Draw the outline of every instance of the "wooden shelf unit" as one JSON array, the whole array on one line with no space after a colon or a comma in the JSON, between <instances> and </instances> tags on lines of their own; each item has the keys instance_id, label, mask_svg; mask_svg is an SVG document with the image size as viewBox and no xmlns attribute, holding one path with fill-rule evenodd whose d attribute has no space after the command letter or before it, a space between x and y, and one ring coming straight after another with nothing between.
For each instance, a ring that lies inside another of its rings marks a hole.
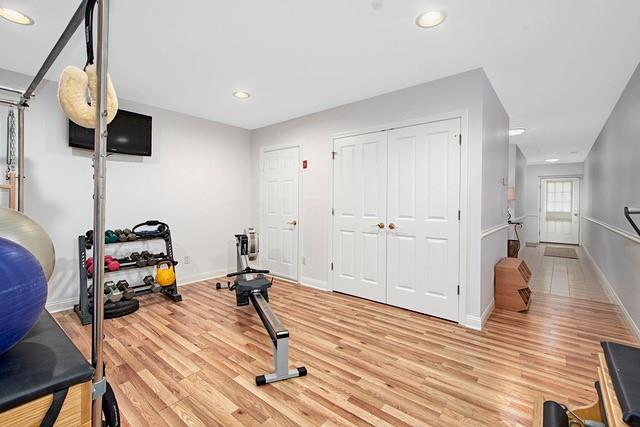
<instances>
[{"instance_id":1,"label":"wooden shelf unit","mask_svg":"<svg viewBox=\"0 0 640 427\"><path fill-rule=\"evenodd\" d=\"M526 311L529 307L532 292L529 288L528 284L532 274L524 260L516 258L503 258L495 267L495 307L513 311Z\"/></svg>"}]
</instances>

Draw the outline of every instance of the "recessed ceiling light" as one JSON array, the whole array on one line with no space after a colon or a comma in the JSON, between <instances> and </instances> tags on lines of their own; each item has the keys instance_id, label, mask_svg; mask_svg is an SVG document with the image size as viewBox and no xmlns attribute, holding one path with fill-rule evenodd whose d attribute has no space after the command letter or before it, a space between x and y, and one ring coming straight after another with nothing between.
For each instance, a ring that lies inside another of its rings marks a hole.
<instances>
[{"instance_id":1,"label":"recessed ceiling light","mask_svg":"<svg viewBox=\"0 0 640 427\"><path fill-rule=\"evenodd\" d=\"M246 99L250 98L251 94L245 91L235 91L234 93L233 91L233 96L240 99Z\"/></svg>"},{"instance_id":2,"label":"recessed ceiling light","mask_svg":"<svg viewBox=\"0 0 640 427\"><path fill-rule=\"evenodd\" d=\"M550 163L554 163L560 161L560 159L556 158L549 158L551 159L546 159L545 161Z\"/></svg>"},{"instance_id":3,"label":"recessed ceiling light","mask_svg":"<svg viewBox=\"0 0 640 427\"><path fill-rule=\"evenodd\" d=\"M416 18L416 25L423 28L431 28L440 25L446 18L446 13L443 11L431 11L423 13Z\"/></svg>"},{"instance_id":4,"label":"recessed ceiling light","mask_svg":"<svg viewBox=\"0 0 640 427\"><path fill-rule=\"evenodd\" d=\"M34 20L28 16L23 13L16 10L11 9L7 8L0 8L0 17L1 17L13 23L24 25L34 25Z\"/></svg>"},{"instance_id":5,"label":"recessed ceiling light","mask_svg":"<svg viewBox=\"0 0 640 427\"><path fill-rule=\"evenodd\" d=\"M515 136L523 134L526 130L523 128L513 128L508 130L510 131L508 132L509 136Z\"/></svg>"}]
</instances>

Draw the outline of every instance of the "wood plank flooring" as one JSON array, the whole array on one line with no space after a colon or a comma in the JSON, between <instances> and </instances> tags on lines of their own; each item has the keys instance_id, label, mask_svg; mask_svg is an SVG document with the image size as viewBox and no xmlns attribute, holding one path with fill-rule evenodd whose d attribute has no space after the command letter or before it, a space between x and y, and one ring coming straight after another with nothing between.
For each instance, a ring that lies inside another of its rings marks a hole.
<instances>
[{"instance_id":1,"label":"wood plank flooring","mask_svg":"<svg viewBox=\"0 0 640 427\"><path fill-rule=\"evenodd\" d=\"M530 426L534 397L540 393L568 404L587 404L596 397L593 389L601 340L636 343L614 304L536 293L529 313L517 313L495 310L482 332L472 331L446 321L344 295L325 292L283 282L276 283L270 292L272 307L291 332L290 365L306 365L310 375L261 387L254 386L254 377L272 370L271 342L252 306L236 308L234 294L225 290L215 291L214 280L180 287L185 301L175 304L158 295L143 296L140 311L126 317L105 321L107 374L115 390L125 424L135 426L222 426L245 425L278 426L310 425L449 426ZM54 316L87 357L90 351L90 326L82 327L74 313L65 311Z\"/></svg>"}]
</instances>

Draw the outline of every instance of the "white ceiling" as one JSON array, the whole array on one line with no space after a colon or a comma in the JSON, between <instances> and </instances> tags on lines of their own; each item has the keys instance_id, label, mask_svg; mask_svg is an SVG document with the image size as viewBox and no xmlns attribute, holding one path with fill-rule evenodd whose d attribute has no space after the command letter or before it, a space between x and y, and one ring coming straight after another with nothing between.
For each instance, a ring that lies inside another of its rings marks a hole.
<instances>
[{"instance_id":1,"label":"white ceiling","mask_svg":"<svg viewBox=\"0 0 640 427\"><path fill-rule=\"evenodd\" d=\"M531 164L556 156L564 162L583 160L640 59L640 2L633 0L384 0L380 9L372 7L377 0L205 0L175 1L111 0L110 70L120 97L246 128L252 129L483 66L509 114L513 127L527 127L527 134L510 139L520 145ZM79 0L0 0L0 6L17 8L35 18L36 26L22 27L0 20L0 67L33 75L79 4ZM82 31L78 31L47 77L55 81L64 66L85 64ZM418 13L435 8L445 9L449 18L439 27L430 30L420 29L413 23ZM232 97L233 90L250 90L252 98L243 102Z\"/></svg>"}]
</instances>

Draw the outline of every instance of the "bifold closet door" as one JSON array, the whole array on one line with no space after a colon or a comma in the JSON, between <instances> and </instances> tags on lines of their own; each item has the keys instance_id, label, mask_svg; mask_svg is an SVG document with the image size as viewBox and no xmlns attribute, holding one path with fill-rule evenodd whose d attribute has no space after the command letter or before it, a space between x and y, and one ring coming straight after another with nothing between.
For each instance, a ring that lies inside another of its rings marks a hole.
<instances>
[{"instance_id":1,"label":"bifold closet door","mask_svg":"<svg viewBox=\"0 0 640 427\"><path fill-rule=\"evenodd\" d=\"M380 302L386 302L386 201L387 184L386 180L387 168L387 132L374 133L338 139L334 140L334 180L333 275L334 290Z\"/></svg>"},{"instance_id":2,"label":"bifold closet door","mask_svg":"<svg viewBox=\"0 0 640 427\"><path fill-rule=\"evenodd\" d=\"M388 194L387 303L446 319L458 321L459 229L460 155L460 119L442 121L391 130L388 137Z\"/></svg>"}]
</instances>

